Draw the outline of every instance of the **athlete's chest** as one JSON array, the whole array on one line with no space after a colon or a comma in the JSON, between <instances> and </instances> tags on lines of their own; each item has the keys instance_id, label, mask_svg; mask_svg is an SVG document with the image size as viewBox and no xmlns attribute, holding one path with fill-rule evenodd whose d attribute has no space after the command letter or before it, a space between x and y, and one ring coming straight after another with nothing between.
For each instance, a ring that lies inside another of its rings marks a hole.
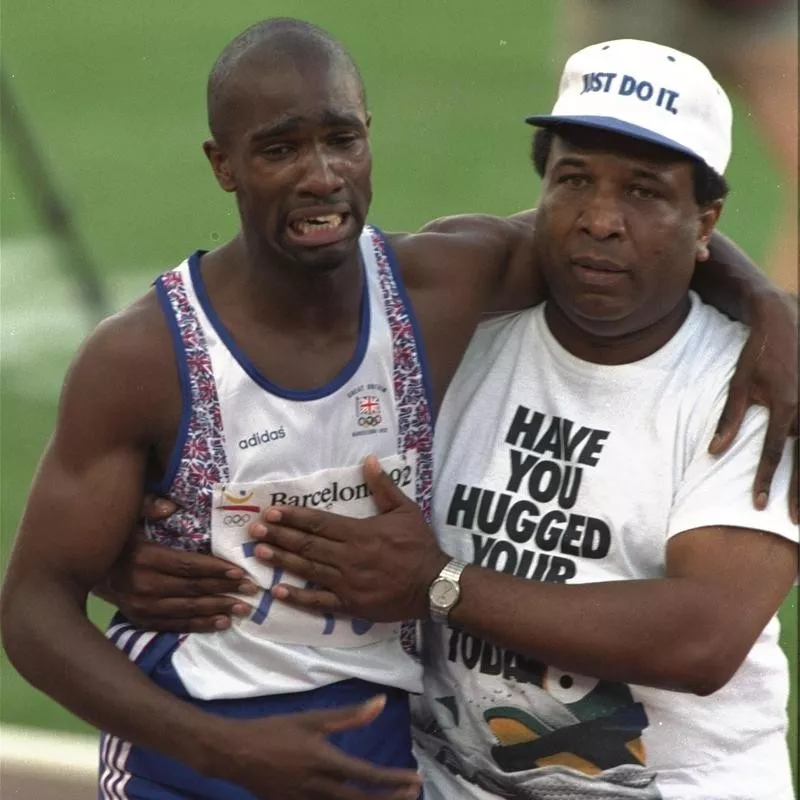
<instances>
[{"instance_id":1,"label":"athlete's chest","mask_svg":"<svg viewBox=\"0 0 800 800\"><path fill-rule=\"evenodd\" d=\"M391 363L371 360L333 392L320 397L286 398L265 391L252 382L222 380L219 392L220 414L231 481L258 480L266 474L276 479L333 467L360 464L368 454L387 456L398 452L398 406L393 386Z\"/></svg>"}]
</instances>

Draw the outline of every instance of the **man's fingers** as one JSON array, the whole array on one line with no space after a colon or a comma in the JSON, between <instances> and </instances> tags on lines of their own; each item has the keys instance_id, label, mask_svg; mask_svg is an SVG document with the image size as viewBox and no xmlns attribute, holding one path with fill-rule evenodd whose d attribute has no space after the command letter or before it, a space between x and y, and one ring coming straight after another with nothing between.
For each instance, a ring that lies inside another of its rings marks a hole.
<instances>
[{"instance_id":1,"label":"man's fingers","mask_svg":"<svg viewBox=\"0 0 800 800\"><path fill-rule=\"evenodd\" d=\"M206 633L225 630L231 627L232 623L231 618L225 615L213 615L215 616L181 619L155 618L145 623L138 622L132 619L131 622L141 628L152 631L180 633Z\"/></svg>"},{"instance_id":2,"label":"man's fingers","mask_svg":"<svg viewBox=\"0 0 800 800\"><path fill-rule=\"evenodd\" d=\"M176 512L179 507L175 502L167 498L150 494L146 494L143 500L140 512L140 516L144 519L151 522L160 521L167 518Z\"/></svg>"},{"instance_id":3,"label":"man's fingers","mask_svg":"<svg viewBox=\"0 0 800 800\"><path fill-rule=\"evenodd\" d=\"M242 617L247 615L253 610L248 604L237 599L224 597L174 598L161 598L153 604L150 613L157 618L161 618L181 620L207 618L220 615L228 617L232 615Z\"/></svg>"},{"instance_id":4,"label":"man's fingers","mask_svg":"<svg viewBox=\"0 0 800 800\"><path fill-rule=\"evenodd\" d=\"M205 617L196 617L187 619L181 618L152 617L142 617L126 612L123 608L122 613L130 622L138 628L148 631L180 633L203 633L224 630L231 626L232 622L230 617L222 614Z\"/></svg>"},{"instance_id":5,"label":"man's fingers","mask_svg":"<svg viewBox=\"0 0 800 800\"><path fill-rule=\"evenodd\" d=\"M381 694L371 698L367 701L359 704L318 712L312 712L315 716L312 721L313 726L326 735L354 729L364 726L378 717L385 707L386 701L386 695Z\"/></svg>"},{"instance_id":6,"label":"man's fingers","mask_svg":"<svg viewBox=\"0 0 800 800\"><path fill-rule=\"evenodd\" d=\"M373 454L365 459L363 470L367 485L371 492L379 512L383 513L391 511L405 504L409 500L406 496L387 473L383 471L379 461Z\"/></svg>"},{"instance_id":7,"label":"man's fingers","mask_svg":"<svg viewBox=\"0 0 800 800\"><path fill-rule=\"evenodd\" d=\"M340 548L337 543L287 526L288 524L280 524L268 523L266 527L266 533L260 538L267 543L269 550L273 546L287 555L294 554L305 561L314 562L320 566L325 565L335 565L337 561L337 555ZM255 552L257 556L267 552L262 545L256 545ZM280 564L293 572L292 565L288 562Z\"/></svg>"},{"instance_id":8,"label":"man's fingers","mask_svg":"<svg viewBox=\"0 0 800 800\"><path fill-rule=\"evenodd\" d=\"M248 604L234 598L222 597L208 598L164 598L145 602L140 599L120 603L120 609L125 617L135 626L145 630L168 632L204 632L227 629L231 624L232 618L248 616L252 610Z\"/></svg>"},{"instance_id":9,"label":"man's fingers","mask_svg":"<svg viewBox=\"0 0 800 800\"><path fill-rule=\"evenodd\" d=\"M416 797L422 780L414 770L397 768L381 767L372 764L346 755L340 751L335 751L331 756L330 770L333 777L341 781L354 781L371 787L388 789L397 788L402 790L401 794L391 796L408 797ZM371 799L375 794L367 794Z\"/></svg>"},{"instance_id":10,"label":"man's fingers","mask_svg":"<svg viewBox=\"0 0 800 800\"><path fill-rule=\"evenodd\" d=\"M225 577L235 580L242 580L245 576L242 569L222 559L210 555L184 551L153 543L143 542L136 546L133 557L134 565L138 567L146 567L166 575L195 579L214 577Z\"/></svg>"},{"instance_id":11,"label":"man's fingers","mask_svg":"<svg viewBox=\"0 0 800 800\"><path fill-rule=\"evenodd\" d=\"M770 408L769 420L753 487L755 507L762 510L767 506L771 484L776 470L782 458L792 420Z\"/></svg>"},{"instance_id":12,"label":"man's fingers","mask_svg":"<svg viewBox=\"0 0 800 800\"><path fill-rule=\"evenodd\" d=\"M401 793L400 797L415 797L421 783L420 775L414 770L408 769L380 767L363 760L345 754L336 748L330 745L327 773L344 783L353 781L374 787L389 788L398 788L411 794ZM379 695L360 705L322 711L307 712L305 716L311 727L326 737L332 734L365 726L374 720L383 710L386 700L385 695Z\"/></svg>"},{"instance_id":13,"label":"man's fingers","mask_svg":"<svg viewBox=\"0 0 800 800\"><path fill-rule=\"evenodd\" d=\"M192 598L239 593L249 595L257 595L258 588L254 582L248 579L238 580L222 577L185 578L170 574L165 574L151 570L145 573L131 576L128 586L132 594L144 597L173 598Z\"/></svg>"},{"instance_id":14,"label":"man's fingers","mask_svg":"<svg viewBox=\"0 0 800 800\"><path fill-rule=\"evenodd\" d=\"M329 590L318 588L304 588L283 584L279 584L271 590L273 597L290 605L323 613L339 613L345 611L345 607L337 595Z\"/></svg>"},{"instance_id":15,"label":"man's fingers","mask_svg":"<svg viewBox=\"0 0 800 800\"><path fill-rule=\"evenodd\" d=\"M748 406L748 392L746 384L734 379L729 383L729 390L725 405L720 416L715 434L710 443L708 450L713 455L719 455L730 446L739 430Z\"/></svg>"},{"instance_id":16,"label":"man's fingers","mask_svg":"<svg viewBox=\"0 0 800 800\"><path fill-rule=\"evenodd\" d=\"M263 538L264 532L272 525L279 523L283 526L297 531L310 533L317 537L336 541L340 539L338 532L342 529L340 524L346 524L350 518L328 512L291 505L274 506L266 510L259 521L250 525L248 531L253 538Z\"/></svg>"}]
</instances>

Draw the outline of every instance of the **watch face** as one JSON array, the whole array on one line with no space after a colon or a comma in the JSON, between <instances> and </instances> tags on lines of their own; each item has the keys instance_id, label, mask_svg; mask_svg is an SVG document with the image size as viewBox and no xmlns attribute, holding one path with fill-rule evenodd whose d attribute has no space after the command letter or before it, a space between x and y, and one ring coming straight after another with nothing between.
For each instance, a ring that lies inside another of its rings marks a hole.
<instances>
[{"instance_id":1,"label":"watch face","mask_svg":"<svg viewBox=\"0 0 800 800\"><path fill-rule=\"evenodd\" d=\"M438 580L431 586L431 602L438 607L448 608L455 603L459 595L459 587L454 582L447 580Z\"/></svg>"}]
</instances>

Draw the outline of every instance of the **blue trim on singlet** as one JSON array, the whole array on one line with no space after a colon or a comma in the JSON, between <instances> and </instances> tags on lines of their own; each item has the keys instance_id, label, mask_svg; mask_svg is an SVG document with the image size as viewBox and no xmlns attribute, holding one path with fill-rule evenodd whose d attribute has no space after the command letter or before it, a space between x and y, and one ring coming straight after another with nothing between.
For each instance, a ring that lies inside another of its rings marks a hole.
<instances>
[{"instance_id":1,"label":"blue trim on singlet","mask_svg":"<svg viewBox=\"0 0 800 800\"><path fill-rule=\"evenodd\" d=\"M367 350L371 321L368 278L361 259L363 281L359 325L359 334L354 354L337 376L323 386L309 390L293 390L282 387L270 381L258 371L256 367L241 350L217 314L208 296L199 267L203 251L197 251L189 258L189 268L196 295L211 324L225 345L248 376L258 385L275 396L294 401L309 401L323 398L334 393L344 386L355 374L361 366Z\"/></svg>"},{"instance_id":2,"label":"blue trim on singlet","mask_svg":"<svg viewBox=\"0 0 800 800\"><path fill-rule=\"evenodd\" d=\"M414 335L423 383L431 420L431 428L435 431L435 421L438 414L438 409L434 404L424 343L414 310L407 293L394 249L385 234L372 224L370 227L377 233L383 244L398 293L411 324Z\"/></svg>"},{"instance_id":3,"label":"blue trim on singlet","mask_svg":"<svg viewBox=\"0 0 800 800\"><path fill-rule=\"evenodd\" d=\"M180 465L184 447L188 435L192 405L192 398L191 387L184 345L175 312L161 278L158 278L155 283L156 294L159 305L166 319L175 352L179 378L182 405L181 410L181 417L175 442L164 474L160 480L147 485L148 490L158 494L165 495L173 483Z\"/></svg>"}]
</instances>

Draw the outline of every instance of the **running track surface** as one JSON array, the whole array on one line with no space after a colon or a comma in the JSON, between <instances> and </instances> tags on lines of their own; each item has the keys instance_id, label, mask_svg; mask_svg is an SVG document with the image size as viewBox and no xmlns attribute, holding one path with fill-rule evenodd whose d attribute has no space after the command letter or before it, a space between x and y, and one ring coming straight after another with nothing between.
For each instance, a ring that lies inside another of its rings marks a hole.
<instances>
[{"instance_id":1,"label":"running track surface","mask_svg":"<svg viewBox=\"0 0 800 800\"><path fill-rule=\"evenodd\" d=\"M0 796L5 800L97 800L96 780L86 781L75 778L60 778L56 776L37 776L25 771L19 771L13 768L3 768L0 778Z\"/></svg>"}]
</instances>

